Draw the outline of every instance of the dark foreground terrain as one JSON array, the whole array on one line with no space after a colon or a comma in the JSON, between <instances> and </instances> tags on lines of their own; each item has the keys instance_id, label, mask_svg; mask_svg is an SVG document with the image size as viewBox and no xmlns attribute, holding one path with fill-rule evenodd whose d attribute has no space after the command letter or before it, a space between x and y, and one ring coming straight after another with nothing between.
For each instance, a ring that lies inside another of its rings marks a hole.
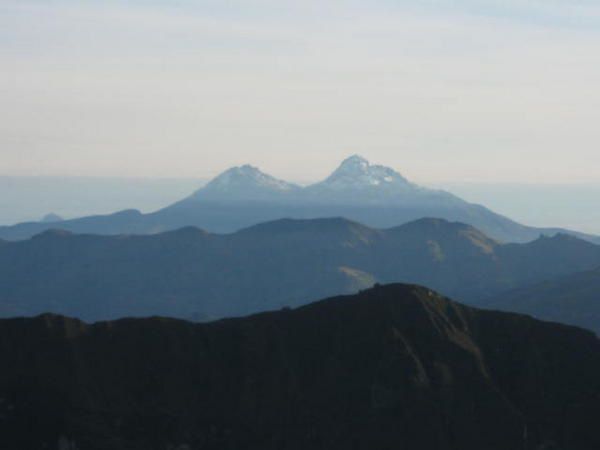
<instances>
[{"instance_id":1,"label":"dark foreground terrain","mask_svg":"<svg viewBox=\"0 0 600 450\"><path fill-rule=\"evenodd\" d=\"M373 288L359 294L329 299L300 308L204 324L157 318L119 320L88 325L76 320L54 315L0 321L0 449L232 449L285 449L528 450L538 449L593 450L600 448L600 341L590 332L563 325L541 322L525 316L472 309L447 300L425 288L399 284Z\"/></svg>"}]
</instances>

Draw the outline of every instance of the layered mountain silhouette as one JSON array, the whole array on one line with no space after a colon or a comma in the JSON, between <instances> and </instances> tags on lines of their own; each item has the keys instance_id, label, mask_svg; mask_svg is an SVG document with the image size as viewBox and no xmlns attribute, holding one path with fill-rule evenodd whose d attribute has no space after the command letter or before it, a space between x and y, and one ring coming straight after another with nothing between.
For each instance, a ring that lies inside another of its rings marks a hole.
<instances>
[{"instance_id":1,"label":"layered mountain silhouette","mask_svg":"<svg viewBox=\"0 0 600 450\"><path fill-rule=\"evenodd\" d=\"M486 307L503 310L520 312L530 314L545 320L558 321L569 324L574 324L593 330L600 336L600 267L599 269L563 276L530 285L504 293L484 303Z\"/></svg>"},{"instance_id":2,"label":"layered mountain silhouette","mask_svg":"<svg viewBox=\"0 0 600 450\"><path fill-rule=\"evenodd\" d=\"M521 225L482 206L469 203L445 191L428 189L415 185L391 168L371 164L362 157L355 155L345 160L326 180L306 187L301 187L275 178L249 165L229 169L187 198L156 212L143 214L135 210L122 211L111 215L87 217L51 223L29 223L0 227L0 238L10 240L26 239L50 228L58 228L78 233L110 234L152 234L189 226L196 226L212 232L232 232L258 223L285 218L305 219L338 216L379 228L385 228L427 217L434 217L466 223L476 227L495 239L507 242L527 242L535 239L541 234L569 233L599 243L600 238L575 232L552 228L542 229Z\"/></svg>"},{"instance_id":3,"label":"layered mountain silhouette","mask_svg":"<svg viewBox=\"0 0 600 450\"><path fill-rule=\"evenodd\" d=\"M400 284L377 287L353 296L332 298L300 308L205 324L158 318L121 320L88 325L77 320L53 315L0 321L0 446L7 450L41 449L120 450L186 449L193 450L252 449L312 450L383 449L473 450L540 449L593 450L600 448L600 341L591 333L574 327L538 321L526 316L472 309L450 301L425 288Z\"/></svg>"},{"instance_id":4,"label":"layered mountain silhouette","mask_svg":"<svg viewBox=\"0 0 600 450\"><path fill-rule=\"evenodd\" d=\"M502 292L561 276L600 267L600 246L564 234L540 238L527 244L501 244L468 225L436 219L424 219L381 231L339 218L308 220L280 220L257 225L232 234L219 235L192 228L145 236L113 236L77 235L62 231L48 231L29 240L0 244L0 314L4 317L52 312L94 321L129 316L162 315L203 320L302 305L314 299L341 293L351 293L376 283L407 282L425 285L465 302L478 305Z\"/></svg>"}]
</instances>

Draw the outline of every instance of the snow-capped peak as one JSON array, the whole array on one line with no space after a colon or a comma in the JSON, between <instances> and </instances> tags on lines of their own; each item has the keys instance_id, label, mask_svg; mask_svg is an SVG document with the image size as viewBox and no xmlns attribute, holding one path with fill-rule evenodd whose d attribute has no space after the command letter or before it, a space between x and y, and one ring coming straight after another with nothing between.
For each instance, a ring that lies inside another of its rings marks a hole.
<instances>
[{"instance_id":1,"label":"snow-capped peak","mask_svg":"<svg viewBox=\"0 0 600 450\"><path fill-rule=\"evenodd\" d=\"M395 201L405 202L416 195L421 198L428 191L411 183L393 169L383 166L370 164L366 159L358 155L353 155L343 161L337 169L323 181L303 188L299 186L273 177L250 165L246 165L230 168L212 180L203 188L192 195L192 199L203 200L242 202L246 201L303 202L316 203L330 202L337 203L341 202L351 204L359 202L376 203Z\"/></svg>"},{"instance_id":2,"label":"snow-capped peak","mask_svg":"<svg viewBox=\"0 0 600 450\"><path fill-rule=\"evenodd\" d=\"M407 185L408 181L401 175L392 169L384 166L376 165L371 165L366 159L359 155L353 155L343 161L337 169L325 180L321 184L337 190L342 190L350 188L357 188L399 185L397 184Z\"/></svg>"},{"instance_id":3,"label":"snow-capped peak","mask_svg":"<svg viewBox=\"0 0 600 450\"><path fill-rule=\"evenodd\" d=\"M370 165L367 159L357 154L355 154L342 161L338 169L345 168L352 168L360 170L367 170Z\"/></svg>"},{"instance_id":4,"label":"snow-capped peak","mask_svg":"<svg viewBox=\"0 0 600 450\"><path fill-rule=\"evenodd\" d=\"M299 188L295 185L276 178L263 172L256 167L247 164L228 169L216 177L198 192L203 196L225 195L234 198L249 198L262 197L266 195L289 192Z\"/></svg>"}]
</instances>

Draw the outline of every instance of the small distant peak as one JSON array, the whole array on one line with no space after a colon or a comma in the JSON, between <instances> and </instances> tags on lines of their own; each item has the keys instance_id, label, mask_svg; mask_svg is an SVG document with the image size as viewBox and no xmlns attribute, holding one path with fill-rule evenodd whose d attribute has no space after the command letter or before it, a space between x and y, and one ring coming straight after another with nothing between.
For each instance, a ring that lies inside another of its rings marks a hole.
<instances>
[{"instance_id":1,"label":"small distant peak","mask_svg":"<svg viewBox=\"0 0 600 450\"><path fill-rule=\"evenodd\" d=\"M60 222L64 220L62 217L54 213L50 213L46 215L41 219L42 224L43 223L49 223Z\"/></svg>"}]
</instances>

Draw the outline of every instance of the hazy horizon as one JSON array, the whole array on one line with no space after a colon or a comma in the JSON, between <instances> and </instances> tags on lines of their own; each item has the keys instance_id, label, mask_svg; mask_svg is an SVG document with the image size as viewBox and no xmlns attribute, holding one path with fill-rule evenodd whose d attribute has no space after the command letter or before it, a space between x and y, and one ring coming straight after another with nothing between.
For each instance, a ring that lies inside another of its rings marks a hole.
<instances>
[{"instance_id":1,"label":"hazy horizon","mask_svg":"<svg viewBox=\"0 0 600 450\"><path fill-rule=\"evenodd\" d=\"M445 0L416 2L379 0L369 3L352 1L307 2L261 0L228 2L179 0L167 2L155 0L88 2L82 0L28 1L4 0L0 8L0 172L11 175L30 175L210 178L225 167L250 162L284 179L321 178L346 155L359 152L375 163L391 166L420 182L459 181L568 183L600 181L600 130L597 125L597 111L600 104L600 5L590 0L504 1Z\"/></svg>"},{"instance_id":2,"label":"hazy horizon","mask_svg":"<svg viewBox=\"0 0 600 450\"><path fill-rule=\"evenodd\" d=\"M28 221L38 221L46 214L55 213L66 219L98 214L106 214L125 209L138 209L143 212L152 212L186 197L210 180L195 178L74 177L43 176L37 177L0 176L0 191L4 192L0 200L0 225L8 225ZM426 187L447 190L470 202L481 204L516 221L532 226L544 227L548 226L569 228L575 230L600 235L600 210L596 207L600 192L600 183L542 184L478 182L449 182L423 183ZM315 180L287 180L303 184L319 181Z\"/></svg>"}]
</instances>

